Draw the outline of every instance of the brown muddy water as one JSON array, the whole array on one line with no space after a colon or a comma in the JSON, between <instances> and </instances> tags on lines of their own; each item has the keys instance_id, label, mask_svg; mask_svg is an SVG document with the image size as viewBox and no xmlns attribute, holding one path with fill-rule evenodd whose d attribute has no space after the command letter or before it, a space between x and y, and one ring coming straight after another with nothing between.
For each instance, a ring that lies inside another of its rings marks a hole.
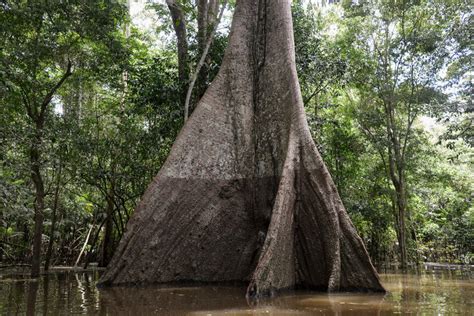
<instances>
[{"instance_id":1,"label":"brown muddy water","mask_svg":"<svg viewBox=\"0 0 474 316\"><path fill-rule=\"evenodd\" d=\"M275 298L252 303L245 301L245 288L214 286L159 288L160 287L97 289L95 285L99 275L98 271L80 272L66 271L52 272L36 280L30 279L26 273L0 272L0 315L69 315L73 314L108 315L277 315L383 315L402 314L425 315L474 315L474 280L472 272L452 271L426 271L408 274L388 273L381 274L381 278L389 293L385 295L346 293L334 294L299 292L288 293Z\"/></svg>"}]
</instances>

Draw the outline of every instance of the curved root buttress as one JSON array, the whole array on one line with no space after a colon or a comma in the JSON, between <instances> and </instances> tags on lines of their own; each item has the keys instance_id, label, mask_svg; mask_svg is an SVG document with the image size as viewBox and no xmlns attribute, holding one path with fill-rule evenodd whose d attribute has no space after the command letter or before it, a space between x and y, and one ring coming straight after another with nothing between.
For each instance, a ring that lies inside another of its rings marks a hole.
<instances>
[{"instance_id":1,"label":"curved root buttress","mask_svg":"<svg viewBox=\"0 0 474 316\"><path fill-rule=\"evenodd\" d=\"M279 290L300 287L330 291L347 290L384 291L366 250L346 212L333 182L312 140L306 120L295 65L290 0L239 0L236 7L227 49L220 71L180 133L166 162L145 193L130 222L111 263L100 281L102 285L161 283L185 281L216 282L241 281L249 283L247 294L252 297L271 294Z\"/></svg>"}]
</instances>

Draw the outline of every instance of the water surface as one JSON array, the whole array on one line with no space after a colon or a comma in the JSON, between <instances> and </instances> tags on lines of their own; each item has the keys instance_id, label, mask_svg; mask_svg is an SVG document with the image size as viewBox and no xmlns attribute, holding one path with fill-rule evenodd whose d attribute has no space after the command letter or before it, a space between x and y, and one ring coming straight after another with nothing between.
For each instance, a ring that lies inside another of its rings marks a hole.
<instances>
[{"instance_id":1,"label":"water surface","mask_svg":"<svg viewBox=\"0 0 474 316\"><path fill-rule=\"evenodd\" d=\"M0 272L0 314L13 315L63 315L78 314L111 315L145 315L149 314L162 315L381 315L404 314L431 315L474 315L474 282L472 272L452 271L428 271L406 274L389 273L381 274L382 282L390 293L385 295L375 294L341 293L337 294L298 292L288 293L275 298L252 303L245 301L245 288L214 286L157 288L159 287L97 289L95 285L99 275L99 271L79 272L68 271L52 272L36 280L30 279L26 273Z\"/></svg>"}]
</instances>

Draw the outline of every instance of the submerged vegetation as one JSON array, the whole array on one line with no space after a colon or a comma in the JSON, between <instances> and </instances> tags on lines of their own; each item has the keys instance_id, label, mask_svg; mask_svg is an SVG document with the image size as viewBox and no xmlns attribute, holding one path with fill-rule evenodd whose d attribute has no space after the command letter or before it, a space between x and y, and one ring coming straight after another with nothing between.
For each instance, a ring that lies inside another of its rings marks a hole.
<instances>
[{"instance_id":1,"label":"submerged vegetation","mask_svg":"<svg viewBox=\"0 0 474 316\"><path fill-rule=\"evenodd\" d=\"M140 197L163 163L184 121L184 102L187 86L182 82L196 66L202 51L202 28L194 1L178 1L186 24L187 56L179 60L175 31L168 7L160 1L147 4L147 13L160 21L150 32L136 25L125 3L96 0L67 2L5 1L0 3L0 187L0 260L3 265L26 263L48 265L107 264ZM398 261L402 266L423 261L469 263L474 260L473 156L472 53L472 5L467 1L422 1L348 1L322 6L310 1L293 1L293 13L297 69L311 132L330 171L349 214L376 265ZM228 22L224 21L215 36L191 101L191 110L219 69L227 42Z\"/></svg>"}]
</instances>

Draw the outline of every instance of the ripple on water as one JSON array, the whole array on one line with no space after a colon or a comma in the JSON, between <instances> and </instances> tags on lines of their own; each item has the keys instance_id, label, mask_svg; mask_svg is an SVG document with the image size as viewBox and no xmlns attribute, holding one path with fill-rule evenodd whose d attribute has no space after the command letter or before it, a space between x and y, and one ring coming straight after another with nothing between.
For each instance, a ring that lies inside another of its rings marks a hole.
<instances>
[{"instance_id":1,"label":"ripple on water","mask_svg":"<svg viewBox=\"0 0 474 316\"><path fill-rule=\"evenodd\" d=\"M272 299L263 300L249 304L245 298L245 287L206 286L170 287L119 287L99 289L95 286L99 276L99 272L56 271L43 276L38 280L30 279L26 273L15 274L7 273L0 274L0 314L57 314L146 315L150 314L161 315L318 315L360 315L425 314L432 315L439 314L448 315L453 314L474 315L474 284L471 272L424 272L420 274L381 274L381 280L390 293L385 295L375 294L345 293L334 294L299 292L287 293Z\"/></svg>"}]
</instances>

